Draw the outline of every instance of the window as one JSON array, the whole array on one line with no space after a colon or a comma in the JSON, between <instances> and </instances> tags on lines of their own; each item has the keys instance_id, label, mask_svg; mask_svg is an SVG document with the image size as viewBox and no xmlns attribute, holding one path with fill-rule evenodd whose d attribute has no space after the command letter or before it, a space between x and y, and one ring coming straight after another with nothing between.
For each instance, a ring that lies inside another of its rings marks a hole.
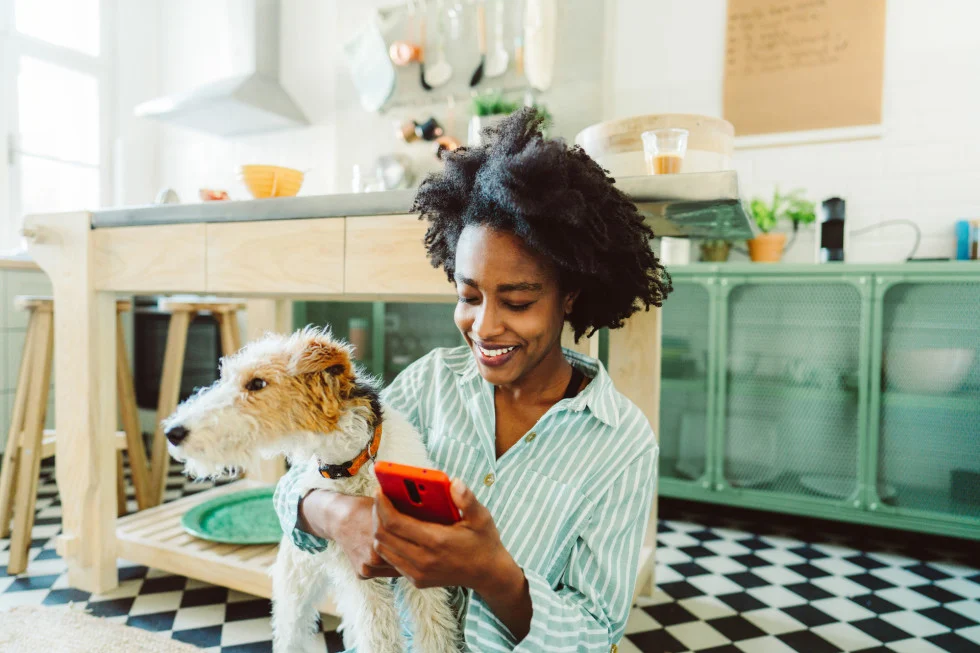
<instances>
[{"instance_id":1,"label":"window","mask_svg":"<svg viewBox=\"0 0 980 653\"><path fill-rule=\"evenodd\" d=\"M24 214L97 208L108 203L110 195L109 148L110 139L108 118L110 70L107 33L109 0L0 0L0 98L0 144L6 145L0 153L0 250L10 250L21 244L20 231Z\"/></svg>"}]
</instances>

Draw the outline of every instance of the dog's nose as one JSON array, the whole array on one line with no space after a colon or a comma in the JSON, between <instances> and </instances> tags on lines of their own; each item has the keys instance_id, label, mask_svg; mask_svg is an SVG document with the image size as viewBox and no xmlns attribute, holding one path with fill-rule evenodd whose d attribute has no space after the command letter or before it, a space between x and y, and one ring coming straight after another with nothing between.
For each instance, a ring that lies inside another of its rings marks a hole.
<instances>
[{"instance_id":1,"label":"dog's nose","mask_svg":"<svg viewBox=\"0 0 980 653\"><path fill-rule=\"evenodd\" d=\"M167 430L165 435L168 441L175 446L179 445L189 434L189 430L182 426L178 425Z\"/></svg>"}]
</instances>

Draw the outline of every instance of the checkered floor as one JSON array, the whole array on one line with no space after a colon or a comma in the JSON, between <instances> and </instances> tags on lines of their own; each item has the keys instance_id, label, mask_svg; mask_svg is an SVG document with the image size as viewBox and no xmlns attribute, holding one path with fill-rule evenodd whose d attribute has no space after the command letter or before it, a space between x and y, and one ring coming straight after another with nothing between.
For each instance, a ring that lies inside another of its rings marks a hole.
<instances>
[{"instance_id":1,"label":"checkered floor","mask_svg":"<svg viewBox=\"0 0 980 653\"><path fill-rule=\"evenodd\" d=\"M972 545L886 532L856 531L833 531L834 525L747 513L732 517L733 511L664 502L660 527L656 592L632 612L620 652L679 653L690 651L724 653L852 652L953 653L980 652L980 571L965 564ZM270 650L269 601L122 561L119 566L120 588L102 596L68 588L62 560L55 554L53 537L60 531L60 509L51 466L43 467L29 571L20 577L0 576L0 610L16 605L53 605L75 603L94 614L187 642L214 653L253 653ZM168 482L168 501L209 486L187 482L175 473ZM342 651L339 635L324 632L324 651ZM8 542L0 539L0 564L6 564Z\"/></svg>"}]
</instances>

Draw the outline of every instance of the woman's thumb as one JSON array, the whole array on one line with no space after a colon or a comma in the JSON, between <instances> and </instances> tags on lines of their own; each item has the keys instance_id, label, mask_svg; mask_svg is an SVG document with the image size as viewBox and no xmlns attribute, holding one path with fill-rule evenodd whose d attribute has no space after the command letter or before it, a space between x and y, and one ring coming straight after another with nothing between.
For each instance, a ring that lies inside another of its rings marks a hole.
<instances>
[{"instance_id":1,"label":"woman's thumb","mask_svg":"<svg viewBox=\"0 0 980 653\"><path fill-rule=\"evenodd\" d=\"M454 478L451 483L450 489L453 500L459 510L464 513L471 505L474 498L473 494L462 480L458 478Z\"/></svg>"}]
</instances>

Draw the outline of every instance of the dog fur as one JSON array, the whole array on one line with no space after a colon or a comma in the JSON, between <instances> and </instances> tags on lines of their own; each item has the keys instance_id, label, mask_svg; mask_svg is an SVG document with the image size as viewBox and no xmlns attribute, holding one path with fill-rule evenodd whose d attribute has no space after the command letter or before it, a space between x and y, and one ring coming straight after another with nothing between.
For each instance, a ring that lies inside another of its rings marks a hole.
<instances>
[{"instance_id":1,"label":"dog fur","mask_svg":"<svg viewBox=\"0 0 980 653\"><path fill-rule=\"evenodd\" d=\"M373 383L359 375L352 365L349 346L333 339L328 331L308 327L289 336L270 334L222 360L219 381L183 402L164 424L165 433L179 426L187 430L184 439L170 446L171 455L185 463L185 473L198 478L214 478L249 467L258 455L267 458L283 454L294 464L305 464L313 457L323 464L341 464L362 452L373 435L377 409L381 409L383 431L377 458L417 466L430 466L421 438L405 417L389 407L380 406ZM273 631L275 653L294 653L311 650L316 629L317 606L331 586L340 615L345 647L356 647L357 653L395 653L405 650L391 579L361 579L339 546L330 545L323 553L311 554L297 548L287 532L281 543L273 570ZM458 650L457 623L449 604L449 593L445 588L417 589L408 579L398 578L406 609L413 623L413 649L425 653L447 653ZM319 488L355 496L372 496L378 485L372 464L365 465L353 478L332 480L312 470L300 484L303 491Z\"/></svg>"}]
</instances>

